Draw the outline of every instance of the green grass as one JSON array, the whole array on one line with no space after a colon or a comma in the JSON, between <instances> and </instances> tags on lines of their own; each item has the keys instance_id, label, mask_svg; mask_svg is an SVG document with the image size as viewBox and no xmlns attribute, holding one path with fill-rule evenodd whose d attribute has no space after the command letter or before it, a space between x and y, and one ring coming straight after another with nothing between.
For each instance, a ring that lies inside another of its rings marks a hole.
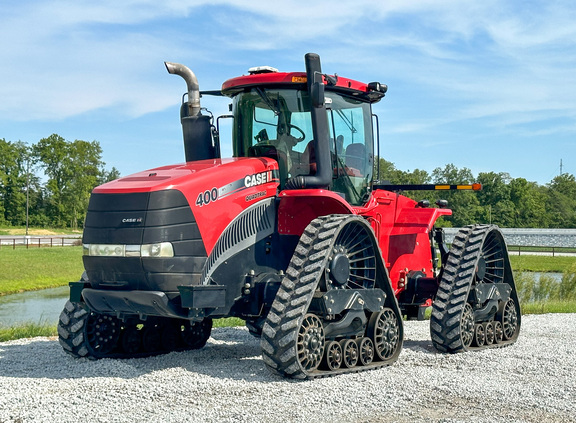
<instances>
[{"instance_id":1,"label":"green grass","mask_svg":"<svg viewBox=\"0 0 576 423\"><path fill-rule=\"evenodd\" d=\"M558 313L576 313L576 301L543 301L541 302L532 302L525 304L521 304L521 309L522 315L535 314Z\"/></svg>"},{"instance_id":2,"label":"green grass","mask_svg":"<svg viewBox=\"0 0 576 423\"><path fill-rule=\"evenodd\" d=\"M576 257L568 256L556 256L554 257L550 256L528 255L515 256L511 254L510 258L512 269L516 272L528 271L529 272L555 272L562 273L566 270L571 268L576 265Z\"/></svg>"},{"instance_id":3,"label":"green grass","mask_svg":"<svg viewBox=\"0 0 576 423\"><path fill-rule=\"evenodd\" d=\"M48 337L57 336L57 330L56 325L28 323L9 327L0 326L0 342L2 342L25 338L40 337Z\"/></svg>"},{"instance_id":4,"label":"green grass","mask_svg":"<svg viewBox=\"0 0 576 423\"><path fill-rule=\"evenodd\" d=\"M0 295L67 285L71 281L78 281L83 271L82 256L82 247L52 247L32 248L18 247L14 249L4 246L0 250Z\"/></svg>"}]
</instances>

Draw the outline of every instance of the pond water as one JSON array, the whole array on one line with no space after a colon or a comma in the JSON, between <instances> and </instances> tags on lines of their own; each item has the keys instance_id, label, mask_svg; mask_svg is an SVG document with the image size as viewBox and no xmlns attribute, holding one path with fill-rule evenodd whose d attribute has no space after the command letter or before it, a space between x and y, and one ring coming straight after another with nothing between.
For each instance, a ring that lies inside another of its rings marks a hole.
<instances>
[{"instance_id":1,"label":"pond water","mask_svg":"<svg viewBox=\"0 0 576 423\"><path fill-rule=\"evenodd\" d=\"M14 294L4 296L0 296L0 327L5 326L9 326L22 323L53 324L57 323L60 314L69 296L69 286Z\"/></svg>"}]
</instances>

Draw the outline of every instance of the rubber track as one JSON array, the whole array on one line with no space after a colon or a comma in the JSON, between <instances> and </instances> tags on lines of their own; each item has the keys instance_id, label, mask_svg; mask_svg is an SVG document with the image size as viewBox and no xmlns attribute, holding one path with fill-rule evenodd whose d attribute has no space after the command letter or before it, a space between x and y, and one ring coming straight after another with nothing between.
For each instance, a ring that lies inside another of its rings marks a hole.
<instances>
[{"instance_id":1,"label":"rubber track","mask_svg":"<svg viewBox=\"0 0 576 423\"><path fill-rule=\"evenodd\" d=\"M144 351L141 346L140 351L133 353L128 353L122 350L119 339L113 350L110 353L94 355L87 346L87 341L85 338L85 327L89 311L83 306L78 303L73 303L67 301L64 308L59 317L59 323L57 327L60 343L65 352L77 358L85 357L92 360L104 358L125 359L155 356L177 351L185 351L202 348L204 345L205 341L200 345L193 347L181 345L171 349L163 349L151 351ZM122 330L120 334L120 340L122 335ZM145 325L147 323L141 322Z\"/></svg>"},{"instance_id":2,"label":"rubber track","mask_svg":"<svg viewBox=\"0 0 576 423\"><path fill-rule=\"evenodd\" d=\"M472 282L476 264L482 247L483 242L489 232L495 228L493 225L477 225L464 228L455 236L433 305L433 309L430 321L430 329L432 341L437 350L451 353L490 348L498 348L514 343L517 336L510 340L505 340L498 344L485 345L481 347L470 346L466 348L463 344L461 338L460 324L463 310L466 303ZM512 289L516 290L512 280Z\"/></svg>"},{"instance_id":3,"label":"rubber track","mask_svg":"<svg viewBox=\"0 0 576 423\"><path fill-rule=\"evenodd\" d=\"M318 369L309 373L301 367L297 357L297 340L298 332L318 285L336 239L335 234L346 219L356 218L349 215L332 215L314 219L306 228L295 251L274 301L263 328L261 339L261 344L263 360L272 372L281 376L299 379L309 379L356 372L383 367L392 364L396 359L384 362L375 361L367 366L357 366L349 369L343 368L333 371Z\"/></svg>"}]
</instances>

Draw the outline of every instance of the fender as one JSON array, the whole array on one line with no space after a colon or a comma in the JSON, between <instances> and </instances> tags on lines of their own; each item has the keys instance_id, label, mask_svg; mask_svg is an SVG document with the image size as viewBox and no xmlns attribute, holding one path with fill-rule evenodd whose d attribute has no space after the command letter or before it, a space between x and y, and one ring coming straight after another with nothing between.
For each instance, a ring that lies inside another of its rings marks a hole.
<instances>
[{"instance_id":1,"label":"fender","mask_svg":"<svg viewBox=\"0 0 576 423\"><path fill-rule=\"evenodd\" d=\"M282 235L295 235L300 236L308 224L314 219L318 217L333 214L357 214L350 204L343 198L337 194L331 191L322 189L303 189L299 190L289 190L281 191L278 196L279 200L278 215L278 232Z\"/></svg>"}]
</instances>

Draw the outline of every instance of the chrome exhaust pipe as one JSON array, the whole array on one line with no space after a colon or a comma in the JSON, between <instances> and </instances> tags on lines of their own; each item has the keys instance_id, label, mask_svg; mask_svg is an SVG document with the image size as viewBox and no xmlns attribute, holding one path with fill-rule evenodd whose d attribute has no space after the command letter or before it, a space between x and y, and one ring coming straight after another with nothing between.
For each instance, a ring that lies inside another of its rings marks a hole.
<instances>
[{"instance_id":1,"label":"chrome exhaust pipe","mask_svg":"<svg viewBox=\"0 0 576 423\"><path fill-rule=\"evenodd\" d=\"M175 74L181 76L186 82L188 90L188 116L196 116L200 114L200 94L198 80L194 73L186 66L178 63L164 62L168 72L171 74Z\"/></svg>"}]
</instances>

